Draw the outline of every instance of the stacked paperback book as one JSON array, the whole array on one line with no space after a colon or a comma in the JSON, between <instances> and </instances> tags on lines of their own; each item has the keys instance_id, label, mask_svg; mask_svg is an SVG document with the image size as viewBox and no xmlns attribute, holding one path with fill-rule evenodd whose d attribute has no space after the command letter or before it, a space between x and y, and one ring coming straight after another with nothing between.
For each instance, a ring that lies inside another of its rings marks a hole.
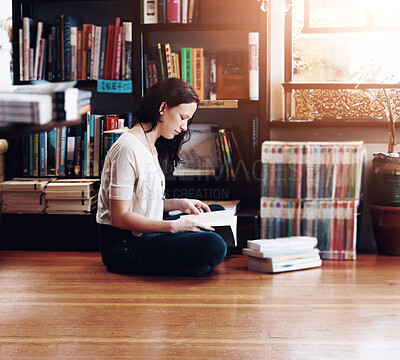
<instances>
[{"instance_id":1,"label":"stacked paperback book","mask_svg":"<svg viewBox=\"0 0 400 360\"><path fill-rule=\"evenodd\" d=\"M59 214L90 214L96 209L97 203L97 188L99 183L99 179L65 179L43 178L15 178L12 180L0 183L0 189L3 198L2 203L2 213L36 213Z\"/></svg>"},{"instance_id":2,"label":"stacked paperback book","mask_svg":"<svg viewBox=\"0 0 400 360\"><path fill-rule=\"evenodd\" d=\"M45 188L49 181L49 179L40 179L42 178L32 179L16 178L12 180L0 183L0 189L3 198L2 203L2 213L44 213L46 208L45 193Z\"/></svg>"},{"instance_id":3,"label":"stacked paperback book","mask_svg":"<svg viewBox=\"0 0 400 360\"><path fill-rule=\"evenodd\" d=\"M316 237L298 236L284 238L270 239L248 240L247 247L242 250L243 254L248 256L248 269L254 271L270 273L276 273L304 269L319 267L322 263L319 253L319 251L316 247L318 241Z\"/></svg>"},{"instance_id":4,"label":"stacked paperback book","mask_svg":"<svg viewBox=\"0 0 400 360\"><path fill-rule=\"evenodd\" d=\"M64 180L57 180L48 184L46 190L46 201L47 199L46 212L49 214L89 214L97 207L97 193L95 190L96 181L89 179L68 179Z\"/></svg>"}]
</instances>

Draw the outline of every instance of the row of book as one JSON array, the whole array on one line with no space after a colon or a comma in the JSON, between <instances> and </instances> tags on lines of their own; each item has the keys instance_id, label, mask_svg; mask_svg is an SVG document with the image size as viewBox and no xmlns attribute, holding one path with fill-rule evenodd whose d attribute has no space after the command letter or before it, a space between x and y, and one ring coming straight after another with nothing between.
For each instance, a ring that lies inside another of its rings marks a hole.
<instances>
[{"instance_id":1,"label":"row of book","mask_svg":"<svg viewBox=\"0 0 400 360\"><path fill-rule=\"evenodd\" d=\"M44 177L48 176L71 177L82 177L89 176L96 177L100 176L103 161L107 152L117 137L114 133L116 129L131 126L133 117L133 113L123 114L93 114L88 112L82 116L82 120L80 125L69 127L59 127L46 132L31 134L26 135L23 139L23 176L37 176Z\"/></svg>"},{"instance_id":2,"label":"row of book","mask_svg":"<svg viewBox=\"0 0 400 360\"><path fill-rule=\"evenodd\" d=\"M258 66L259 34L252 31L249 35L249 46L248 51L219 51L215 53L207 53L204 48L190 47L173 48L170 43L157 43L157 49L151 49L144 56L144 73L145 87L149 88L160 80L173 77L180 78L190 83L193 87L200 99L242 99L259 100L259 71Z\"/></svg>"},{"instance_id":3,"label":"row of book","mask_svg":"<svg viewBox=\"0 0 400 360\"><path fill-rule=\"evenodd\" d=\"M99 26L92 24L86 24L78 17L67 15L61 15L55 19L55 24L47 24L38 20L35 26L32 18L23 17L23 26L19 31L19 80L24 81L45 79L58 81L77 80L95 80L99 79L132 80L132 22L122 22L120 17L115 18L115 23L107 26Z\"/></svg>"},{"instance_id":4,"label":"row of book","mask_svg":"<svg viewBox=\"0 0 400 360\"><path fill-rule=\"evenodd\" d=\"M45 178L32 179L26 178L14 178L14 179L0 183L0 190L2 193L2 213L37 213L60 214L90 214L96 209L97 203L97 192L99 183L98 179L85 180L83 179L72 179L68 180Z\"/></svg>"},{"instance_id":5,"label":"row of book","mask_svg":"<svg viewBox=\"0 0 400 360\"><path fill-rule=\"evenodd\" d=\"M146 24L169 23L197 23L198 19L198 14L199 0L141 0L141 23Z\"/></svg>"},{"instance_id":6,"label":"row of book","mask_svg":"<svg viewBox=\"0 0 400 360\"><path fill-rule=\"evenodd\" d=\"M180 156L184 162L178 165L173 172L173 176L188 176L205 175L216 176L219 178L234 179L237 174L239 162L242 157L234 132L224 129L219 128L218 124L192 124L190 127L190 140L182 145Z\"/></svg>"},{"instance_id":7,"label":"row of book","mask_svg":"<svg viewBox=\"0 0 400 360\"><path fill-rule=\"evenodd\" d=\"M318 245L323 259L355 259L356 255L356 217L358 209L359 200L287 200L272 198L261 198L261 209L260 213L261 221L261 227L260 231L261 237L268 239L272 239L280 237L303 236L312 236L318 238Z\"/></svg>"},{"instance_id":8,"label":"row of book","mask_svg":"<svg viewBox=\"0 0 400 360\"><path fill-rule=\"evenodd\" d=\"M263 197L270 197L296 199L316 199L320 198L335 199L357 199L360 195L362 172L364 157L363 142L323 143L303 143L267 141L262 144L262 178L261 193Z\"/></svg>"},{"instance_id":9,"label":"row of book","mask_svg":"<svg viewBox=\"0 0 400 360\"><path fill-rule=\"evenodd\" d=\"M259 272L276 273L312 268L318 267L322 265L321 259L317 245L317 240L315 237L303 236L295 236L293 237L285 237L273 239L269 239L247 240L247 247L242 250L243 254L248 256L248 269Z\"/></svg>"},{"instance_id":10,"label":"row of book","mask_svg":"<svg viewBox=\"0 0 400 360\"><path fill-rule=\"evenodd\" d=\"M91 92L80 90L73 88L74 82L66 82L62 83L43 83L32 85L14 86L7 92L0 92L0 123L45 124L51 121L71 121L78 120L82 114L89 110L91 105Z\"/></svg>"}]
</instances>

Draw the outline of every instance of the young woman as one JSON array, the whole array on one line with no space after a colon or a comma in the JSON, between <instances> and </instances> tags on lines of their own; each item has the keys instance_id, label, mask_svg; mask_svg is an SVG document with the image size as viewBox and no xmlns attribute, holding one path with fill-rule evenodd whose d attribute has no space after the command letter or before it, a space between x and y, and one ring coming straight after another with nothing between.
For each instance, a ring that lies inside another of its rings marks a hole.
<instances>
[{"instance_id":1,"label":"young woman","mask_svg":"<svg viewBox=\"0 0 400 360\"><path fill-rule=\"evenodd\" d=\"M99 243L103 261L110 271L120 273L173 274L177 275L200 276L208 273L224 259L227 249L224 240L210 229L184 216L171 220L163 220L163 213L174 210L189 214L198 214L203 211L210 211L209 207L201 201L192 199L164 199L165 178L158 159L167 163L168 172L180 161L179 150L190 122L197 108L199 100L191 86L183 80L172 78L160 82L153 86L138 103L135 115L135 125L123 134L109 150L104 163L98 200L97 221L99 228Z\"/></svg>"}]
</instances>

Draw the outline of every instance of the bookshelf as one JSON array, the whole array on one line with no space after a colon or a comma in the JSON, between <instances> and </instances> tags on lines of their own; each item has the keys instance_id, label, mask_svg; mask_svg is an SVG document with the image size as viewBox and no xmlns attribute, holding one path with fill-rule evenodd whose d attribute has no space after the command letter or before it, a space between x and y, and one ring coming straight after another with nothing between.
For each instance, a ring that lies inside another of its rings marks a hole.
<instances>
[{"instance_id":1,"label":"bookshelf","mask_svg":"<svg viewBox=\"0 0 400 360\"><path fill-rule=\"evenodd\" d=\"M231 99L237 100L236 105L222 108L214 107L199 108L195 116L195 121L199 123L217 123L221 128L234 129L245 162L248 166L247 174L240 174L233 180L197 176L185 177L167 177L168 191L177 194L193 193L205 199L216 190L225 195L214 195L214 200L240 199L242 208L258 208L260 196L260 180L258 174L261 168L259 155L255 160L248 155L252 153L249 125L250 117L256 115L259 120L259 134L267 134L269 117L267 95L268 88L267 73L267 15L259 10L259 5L256 1L240 0L198 0L198 22L189 24L141 24L141 0L135 0L13 0L13 62L14 74L19 74L19 30L23 26L23 16L48 23L54 23L54 19L62 14L80 17L82 22L102 26L113 24L116 17L132 22L132 92L126 94L104 93L97 91L97 80L78 80L77 88L92 91L92 112L105 114L133 112L136 101L145 93L144 54L155 48L156 44L169 42L177 53L183 47L203 47L205 52L230 51L248 52L248 32L259 32L259 100L254 101L247 98ZM31 132L46 130L48 128L34 127L21 129L12 126L0 130L0 135L10 137L10 147L6 164L6 179L22 175L18 159L21 159L21 140L16 135ZM261 141L269 136L259 136L260 140L256 145L259 154ZM25 84L18 77L14 76L16 84Z\"/></svg>"}]
</instances>

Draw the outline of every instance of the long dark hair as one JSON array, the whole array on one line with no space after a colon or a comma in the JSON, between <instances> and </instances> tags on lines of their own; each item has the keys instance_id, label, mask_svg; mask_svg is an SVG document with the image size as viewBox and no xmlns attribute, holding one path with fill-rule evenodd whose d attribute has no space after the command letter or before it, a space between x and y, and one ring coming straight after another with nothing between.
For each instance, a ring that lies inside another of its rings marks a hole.
<instances>
[{"instance_id":1,"label":"long dark hair","mask_svg":"<svg viewBox=\"0 0 400 360\"><path fill-rule=\"evenodd\" d=\"M184 103L199 103L199 99L190 84L183 80L176 78L171 78L160 81L149 89L146 94L137 103L135 114L135 124L140 123L150 123L151 125L149 132L153 131L160 120L160 105L164 102L171 108ZM171 174L175 166L182 161L179 156L179 152L182 144L188 141L190 137L190 132L188 128L188 131L183 131L172 139L166 139L162 136L158 138L155 145L157 149L160 162L166 165L164 169L167 174Z\"/></svg>"}]
</instances>

